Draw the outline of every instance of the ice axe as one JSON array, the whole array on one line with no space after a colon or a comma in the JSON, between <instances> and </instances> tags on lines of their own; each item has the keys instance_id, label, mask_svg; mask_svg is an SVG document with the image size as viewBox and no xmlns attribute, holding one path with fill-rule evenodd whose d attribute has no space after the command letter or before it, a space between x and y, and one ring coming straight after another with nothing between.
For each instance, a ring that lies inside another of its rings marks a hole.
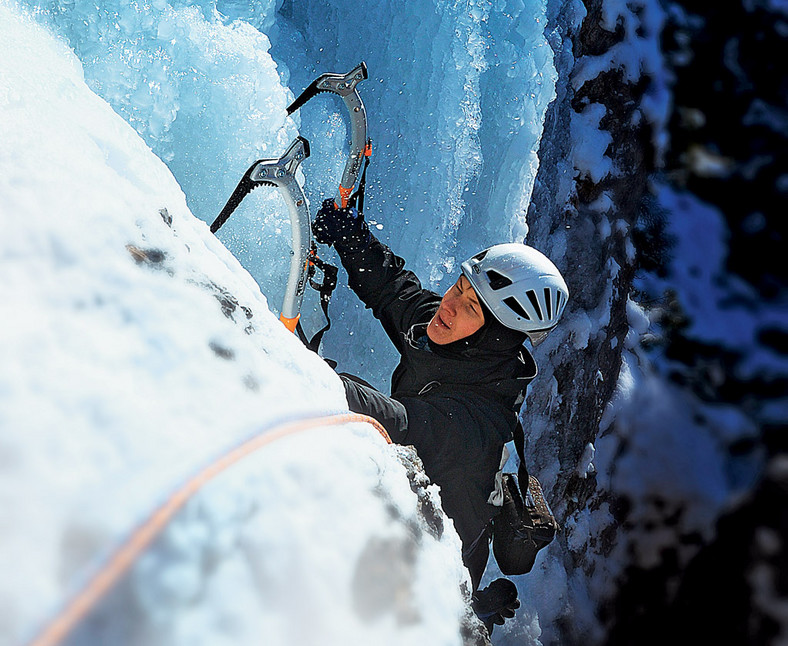
<instances>
[{"instance_id":1,"label":"ice axe","mask_svg":"<svg viewBox=\"0 0 788 646\"><path fill-rule=\"evenodd\" d=\"M312 98L321 93L332 93L341 97L349 113L351 125L351 144L349 154L335 200L338 207L347 207L360 173L363 159L371 155L371 143L367 137L367 120L366 111L356 86L368 77L366 64L362 62L347 74L324 73L313 81L287 108L288 115L292 114Z\"/></svg>"},{"instance_id":2,"label":"ice axe","mask_svg":"<svg viewBox=\"0 0 788 646\"><path fill-rule=\"evenodd\" d=\"M285 153L279 159L265 159L254 162L245 173L225 206L209 229L214 233L221 227L249 193L256 188L264 185L278 188L285 200L290 215L292 235L290 266L287 284L280 319L290 331L295 331L300 315L300 310L307 281L311 271L310 253L313 246L310 225L310 219L305 196L302 188L295 178L295 173L301 162L311 154L308 140L299 136L291 144Z\"/></svg>"}]
</instances>

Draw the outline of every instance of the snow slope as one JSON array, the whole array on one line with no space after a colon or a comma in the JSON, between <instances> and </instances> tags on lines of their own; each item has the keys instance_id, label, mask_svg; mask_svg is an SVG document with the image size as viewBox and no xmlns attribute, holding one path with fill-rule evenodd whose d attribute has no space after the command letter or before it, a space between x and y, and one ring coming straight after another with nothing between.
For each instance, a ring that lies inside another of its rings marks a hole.
<instances>
[{"instance_id":1,"label":"snow slope","mask_svg":"<svg viewBox=\"0 0 788 646\"><path fill-rule=\"evenodd\" d=\"M177 485L216 455L282 420L329 414L346 409L341 383L324 362L309 352L278 323L253 278L190 211L178 182L135 131L86 85L82 65L69 48L8 0L0 1L0 270L4 279L0 389L0 501L3 509L0 542L0 642L14 644L29 638L119 541ZM142 644L259 643L261 633L271 644L325 643L459 643L458 622L465 608L459 587L465 576L453 530L425 532L404 468L393 449L369 425L355 424L308 432L277 443L212 484L178 516L165 535L135 567L115 595L127 601L123 613L112 612L112 598L92 625L75 637L78 643Z\"/></svg>"}]
</instances>

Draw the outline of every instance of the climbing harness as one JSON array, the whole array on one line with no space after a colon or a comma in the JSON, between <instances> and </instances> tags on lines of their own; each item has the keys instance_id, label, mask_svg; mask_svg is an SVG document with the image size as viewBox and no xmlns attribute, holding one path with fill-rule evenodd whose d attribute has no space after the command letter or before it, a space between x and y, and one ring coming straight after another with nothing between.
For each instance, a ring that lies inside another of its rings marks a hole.
<instances>
[{"instance_id":1,"label":"climbing harness","mask_svg":"<svg viewBox=\"0 0 788 646\"><path fill-rule=\"evenodd\" d=\"M331 327L331 322L328 310L332 294L337 285L338 271L337 267L326 262L318 257L315 243L312 240L309 254L310 269L309 280L310 286L319 293L321 309L326 320L326 325L312 336L312 340L308 339L299 321L296 327L297 334L307 348L317 353L323 336ZM323 282L319 283L313 279L314 266L323 273Z\"/></svg>"},{"instance_id":2,"label":"climbing harness","mask_svg":"<svg viewBox=\"0 0 788 646\"><path fill-rule=\"evenodd\" d=\"M337 284L338 269L318 257L316 245L312 237L309 214L303 189L294 177L299 164L310 155L309 141L298 136L281 158L256 161L245 173L226 204L209 229L215 234L251 191L261 185L277 187L282 191L290 214L292 233L292 245L290 270L280 318L289 330L296 333L308 348L317 352L324 333L330 329L331 325L328 309L332 293ZM366 174L371 154L371 141L367 137L367 120L365 108L357 89L358 82L368 78L367 65L363 62L346 74L323 74L310 84L287 109L287 114L291 115L317 94L327 92L339 95L343 100L349 112L351 124L351 142L350 151L335 200L337 206L345 207L350 206L363 210ZM319 292L321 308L326 319L326 325L309 340L300 322L300 311L307 283ZM314 278L317 269L323 273L323 282L317 282ZM358 189L353 192L358 179Z\"/></svg>"},{"instance_id":3,"label":"climbing harness","mask_svg":"<svg viewBox=\"0 0 788 646\"><path fill-rule=\"evenodd\" d=\"M177 512L209 482L230 467L280 438L316 428L351 423L365 423L375 428L387 443L392 443L388 433L378 421L365 415L353 413L342 413L275 424L219 456L182 484L129 535L76 594L63 605L61 609L28 644L28 646L56 646L62 643L102 600L128 571L143 553L162 533Z\"/></svg>"}]
</instances>

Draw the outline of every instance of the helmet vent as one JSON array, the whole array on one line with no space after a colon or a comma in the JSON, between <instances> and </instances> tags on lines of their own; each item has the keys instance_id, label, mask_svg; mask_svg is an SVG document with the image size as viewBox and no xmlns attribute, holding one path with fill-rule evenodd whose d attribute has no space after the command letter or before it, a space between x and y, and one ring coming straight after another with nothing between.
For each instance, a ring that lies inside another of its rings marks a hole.
<instances>
[{"instance_id":1,"label":"helmet vent","mask_svg":"<svg viewBox=\"0 0 788 646\"><path fill-rule=\"evenodd\" d=\"M503 302L508 306L519 316L528 320L532 320L520 304L515 297L511 296L504 299L503 298Z\"/></svg>"},{"instance_id":2,"label":"helmet vent","mask_svg":"<svg viewBox=\"0 0 788 646\"><path fill-rule=\"evenodd\" d=\"M537 297L533 290L528 290L527 295L529 299L537 314L538 320L545 320Z\"/></svg>"},{"instance_id":3,"label":"helmet vent","mask_svg":"<svg viewBox=\"0 0 788 646\"><path fill-rule=\"evenodd\" d=\"M484 259L488 252L490 250L488 249L479 253L472 258L474 261L479 262Z\"/></svg>"},{"instance_id":4,"label":"helmet vent","mask_svg":"<svg viewBox=\"0 0 788 646\"><path fill-rule=\"evenodd\" d=\"M552 319L552 304L551 293L550 288L546 287L544 290L545 301L547 310L547 318L548 320Z\"/></svg>"},{"instance_id":5,"label":"helmet vent","mask_svg":"<svg viewBox=\"0 0 788 646\"><path fill-rule=\"evenodd\" d=\"M499 290L512 284L512 280L505 276L494 270L490 269L485 272L487 277L490 282L490 288L495 291Z\"/></svg>"},{"instance_id":6,"label":"helmet vent","mask_svg":"<svg viewBox=\"0 0 788 646\"><path fill-rule=\"evenodd\" d=\"M560 312L562 297L562 292L557 290L556 295L556 312Z\"/></svg>"}]
</instances>

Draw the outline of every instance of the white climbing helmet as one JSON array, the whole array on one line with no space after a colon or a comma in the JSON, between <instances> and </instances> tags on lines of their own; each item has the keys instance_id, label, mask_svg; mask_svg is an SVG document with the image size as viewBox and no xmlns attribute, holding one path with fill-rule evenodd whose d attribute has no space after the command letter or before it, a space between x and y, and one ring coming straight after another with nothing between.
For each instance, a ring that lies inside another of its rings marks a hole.
<instances>
[{"instance_id":1,"label":"white climbing helmet","mask_svg":"<svg viewBox=\"0 0 788 646\"><path fill-rule=\"evenodd\" d=\"M522 243L507 243L492 246L462 263L461 268L477 295L500 323L509 328L525 332L534 346L540 343L557 323L566 305L569 295L568 288L559 270L543 253Z\"/></svg>"}]
</instances>

